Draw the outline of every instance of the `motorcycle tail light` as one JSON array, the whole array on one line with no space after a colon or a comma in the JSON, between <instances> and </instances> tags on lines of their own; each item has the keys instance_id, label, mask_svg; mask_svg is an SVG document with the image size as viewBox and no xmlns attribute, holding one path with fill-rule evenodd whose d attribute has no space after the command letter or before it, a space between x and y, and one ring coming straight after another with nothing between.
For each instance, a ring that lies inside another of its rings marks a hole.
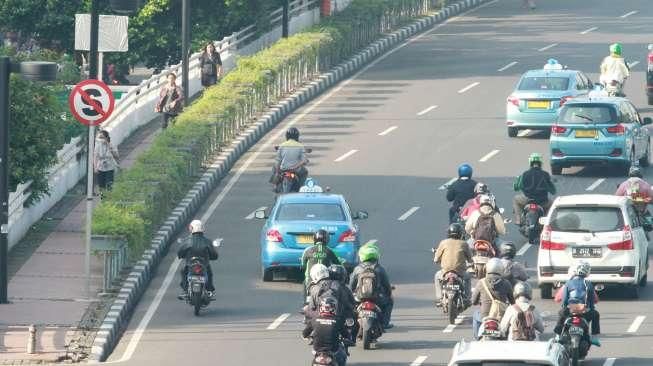
<instances>
[{"instance_id":1,"label":"motorcycle tail light","mask_svg":"<svg viewBox=\"0 0 653 366\"><path fill-rule=\"evenodd\" d=\"M533 211L537 211L539 210L539 206L537 204L533 203L532 203L528 205L529 209L529 210Z\"/></svg>"},{"instance_id":2,"label":"motorcycle tail light","mask_svg":"<svg viewBox=\"0 0 653 366\"><path fill-rule=\"evenodd\" d=\"M202 272L202 266L200 265L194 265L192 268L192 272L195 274L201 274Z\"/></svg>"},{"instance_id":3,"label":"motorcycle tail light","mask_svg":"<svg viewBox=\"0 0 653 366\"><path fill-rule=\"evenodd\" d=\"M653 64L653 53L649 53L647 57L648 62L649 64Z\"/></svg>"},{"instance_id":4,"label":"motorcycle tail light","mask_svg":"<svg viewBox=\"0 0 653 366\"><path fill-rule=\"evenodd\" d=\"M376 305L373 303L369 301L368 301L361 303L361 306L363 310L374 311L376 310Z\"/></svg>"},{"instance_id":5,"label":"motorcycle tail light","mask_svg":"<svg viewBox=\"0 0 653 366\"><path fill-rule=\"evenodd\" d=\"M315 360L318 364L323 365L329 365L332 363L332 359L330 356L324 355L318 355Z\"/></svg>"},{"instance_id":6,"label":"motorcycle tail light","mask_svg":"<svg viewBox=\"0 0 653 366\"><path fill-rule=\"evenodd\" d=\"M572 324L576 326L580 326L581 324L581 318L579 317L572 317Z\"/></svg>"}]
</instances>

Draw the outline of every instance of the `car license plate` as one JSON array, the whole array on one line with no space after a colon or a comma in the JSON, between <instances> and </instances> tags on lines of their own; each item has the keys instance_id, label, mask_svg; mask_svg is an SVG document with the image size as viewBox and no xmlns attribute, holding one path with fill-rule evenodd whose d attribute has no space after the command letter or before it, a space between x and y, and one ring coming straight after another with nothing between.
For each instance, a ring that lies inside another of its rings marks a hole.
<instances>
[{"instance_id":1,"label":"car license plate","mask_svg":"<svg viewBox=\"0 0 653 366\"><path fill-rule=\"evenodd\" d=\"M543 101L529 100L531 101L527 101L527 107L530 109L548 109L550 105L550 102L548 101Z\"/></svg>"},{"instance_id":2,"label":"car license plate","mask_svg":"<svg viewBox=\"0 0 653 366\"><path fill-rule=\"evenodd\" d=\"M190 279L191 283L192 282L204 283L205 282L205 278L201 276L191 276Z\"/></svg>"},{"instance_id":3,"label":"car license plate","mask_svg":"<svg viewBox=\"0 0 653 366\"><path fill-rule=\"evenodd\" d=\"M361 310L359 313L359 317L374 318L376 318L376 314L374 311L366 310Z\"/></svg>"},{"instance_id":4,"label":"car license plate","mask_svg":"<svg viewBox=\"0 0 653 366\"><path fill-rule=\"evenodd\" d=\"M600 258L602 255L602 248L600 247L573 247L572 250L572 256L576 258Z\"/></svg>"},{"instance_id":5,"label":"car license plate","mask_svg":"<svg viewBox=\"0 0 653 366\"><path fill-rule=\"evenodd\" d=\"M578 138L595 138L597 135L597 131L595 130L576 130L575 133L575 137Z\"/></svg>"},{"instance_id":6,"label":"car license plate","mask_svg":"<svg viewBox=\"0 0 653 366\"><path fill-rule=\"evenodd\" d=\"M584 333L583 327L571 326L568 331L570 335L583 335Z\"/></svg>"},{"instance_id":7,"label":"car license plate","mask_svg":"<svg viewBox=\"0 0 653 366\"><path fill-rule=\"evenodd\" d=\"M299 244L313 244L314 240L313 235L297 235L296 238L296 242Z\"/></svg>"}]
</instances>

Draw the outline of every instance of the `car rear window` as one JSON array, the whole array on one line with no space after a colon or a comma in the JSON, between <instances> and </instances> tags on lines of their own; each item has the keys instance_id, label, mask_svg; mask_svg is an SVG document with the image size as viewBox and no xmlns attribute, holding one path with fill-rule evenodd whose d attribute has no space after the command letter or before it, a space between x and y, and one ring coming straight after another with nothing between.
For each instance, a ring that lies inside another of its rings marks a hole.
<instances>
[{"instance_id":1,"label":"car rear window","mask_svg":"<svg viewBox=\"0 0 653 366\"><path fill-rule=\"evenodd\" d=\"M291 203L281 205L277 211L276 220L283 221L311 220L330 221L345 221L345 215L341 206L337 204L311 203Z\"/></svg>"},{"instance_id":2,"label":"car rear window","mask_svg":"<svg viewBox=\"0 0 653 366\"><path fill-rule=\"evenodd\" d=\"M527 91L530 90L534 91L553 90L560 91L567 90L569 85L569 79L566 77L523 77L518 86L518 90L523 90Z\"/></svg>"},{"instance_id":3,"label":"car rear window","mask_svg":"<svg viewBox=\"0 0 653 366\"><path fill-rule=\"evenodd\" d=\"M558 124L585 124L589 123L600 124L610 123L616 120L616 113L613 107L602 105L567 105L562 108L559 115Z\"/></svg>"},{"instance_id":4,"label":"car rear window","mask_svg":"<svg viewBox=\"0 0 653 366\"><path fill-rule=\"evenodd\" d=\"M573 232L602 232L621 231L624 226L623 216L620 208L612 207L582 206L575 206L571 207L558 207L552 214L550 221L552 231Z\"/></svg>"}]
</instances>

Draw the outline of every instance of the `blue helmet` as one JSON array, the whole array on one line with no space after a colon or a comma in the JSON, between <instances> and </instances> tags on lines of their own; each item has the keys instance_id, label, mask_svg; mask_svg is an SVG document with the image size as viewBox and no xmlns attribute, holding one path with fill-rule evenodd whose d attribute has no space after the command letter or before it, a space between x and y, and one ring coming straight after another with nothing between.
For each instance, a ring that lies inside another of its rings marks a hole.
<instances>
[{"instance_id":1,"label":"blue helmet","mask_svg":"<svg viewBox=\"0 0 653 366\"><path fill-rule=\"evenodd\" d=\"M460 177L464 177L471 178L472 176L473 170L471 166L469 164L465 163L458 167L458 176Z\"/></svg>"}]
</instances>

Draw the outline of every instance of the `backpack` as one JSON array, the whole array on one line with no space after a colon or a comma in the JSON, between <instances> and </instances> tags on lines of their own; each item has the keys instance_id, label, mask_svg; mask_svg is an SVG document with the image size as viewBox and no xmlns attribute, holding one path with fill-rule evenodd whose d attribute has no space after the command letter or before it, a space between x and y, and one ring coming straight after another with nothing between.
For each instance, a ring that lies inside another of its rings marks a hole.
<instances>
[{"instance_id":1,"label":"backpack","mask_svg":"<svg viewBox=\"0 0 653 366\"><path fill-rule=\"evenodd\" d=\"M530 304L526 311L522 311L520 307L516 304L513 306L517 313L516 317L512 319L511 328L512 341L531 341L535 340L536 336L534 325L535 321L534 312L534 306Z\"/></svg>"},{"instance_id":2,"label":"backpack","mask_svg":"<svg viewBox=\"0 0 653 366\"><path fill-rule=\"evenodd\" d=\"M588 302L588 283L583 279L575 278L567 282L567 287L568 295L567 302L569 303L573 301L576 303L580 303L587 304ZM573 285L580 284L579 281L583 281L581 286L576 286L570 287L569 284Z\"/></svg>"},{"instance_id":3,"label":"backpack","mask_svg":"<svg viewBox=\"0 0 653 366\"><path fill-rule=\"evenodd\" d=\"M376 299L377 291L377 280L375 271L376 265L365 265L362 272L359 274L358 279L357 286L355 290L355 296L360 300Z\"/></svg>"},{"instance_id":4,"label":"backpack","mask_svg":"<svg viewBox=\"0 0 653 366\"><path fill-rule=\"evenodd\" d=\"M481 213L477 220L475 229L474 230L474 240L483 240L487 241L491 243L496 239L497 231L494 219L494 211L489 214L485 214Z\"/></svg>"},{"instance_id":5,"label":"backpack","mask_svg":"<svg viewBox=\"0 0 653 366\"><path fill-rule=\"evenodd\" d=\"M487 278L484 278L481 282L486 292L492 301L489 313L487 317L500 320L503 316L508 306L508 304L504 302L497 299L492 293L489 288L487 284Z\"/></svg>"},{"instance_id":6,"label":"backpack","mask_svg":"<svg viewBox=\"0 0 653 366\"><path fill-rule=\"evenodd\" d=\"M337 287L334 286L331 281L323 281L318 291L317 299L316 303L317 309L315 309L319 311L319 306L323 299L331 298L335 306L336 311L336 315L338 315L340 311L340 305L338 300L337 291Z\"/></svg>"}]
</instances>

